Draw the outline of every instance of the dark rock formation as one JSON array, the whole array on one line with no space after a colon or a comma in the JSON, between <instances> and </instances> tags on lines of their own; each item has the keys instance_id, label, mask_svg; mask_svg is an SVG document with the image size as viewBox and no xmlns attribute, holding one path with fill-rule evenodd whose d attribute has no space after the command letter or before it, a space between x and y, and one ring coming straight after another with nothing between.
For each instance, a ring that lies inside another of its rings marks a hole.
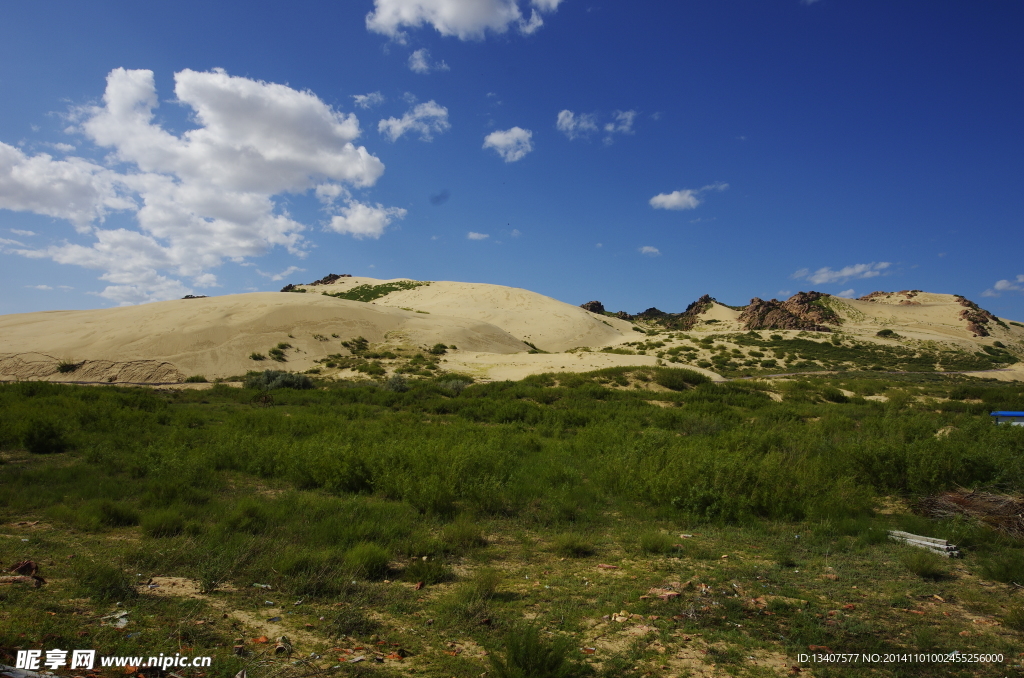
<instances>
[{"instance_id":1,"label":"dark rock formation","mask_svg":"<svg viewBox=\"0 0 1024 678\"><path fill-rule=\"evenodd\" d=\"M302 293L306 292L306 290L298 287L294 284L288 284L279 291L284 292L291 292Z\"/></svg>"},{"instance_id":2,"label":"dark rock formation","mask_svg":"<svg viewBox=\"0 0 1024 678\"><path fill-rule=\"evenodd\" d=\"M620 311L615 314L615 317L623 320L632 321L635 317L623 311Z\"/></svg>"},{"instance_id":3,"label":"dark rock formation","mask_svg":"<svg viewBox=\"0 0 1024 678\"><path fill-rule=\"evenodd\" d=\"M320 285L326 285L331 284L341 278L349 278L353 276L350 274L334 274L332 273L320 279L309 284L309 285L313 286Z\"/></svg>"},{"instance_id":4,"label":"dark rock formation","mask_svg":"<svg viewBox=\"0 0 1024 678\"><path fill-rule=\"evenodd\" d=\"M580 307L590 312L597 314L603 315L605 312L605 308L600 301L590 301L580 305Z\"/></svg>"},{"instance_id":5,"label":"dark rock formation","mask_svg":"<svg viewBox=\"0 0 1024 678\"><path fill-rule=\"evenodd\" d=\"M818 302L829 295L813 291L808 293L800 292L783 302L774 299L767 301L757 298L752 299L750 304L741 314L739 319L747 330L791 329L824 332L832 331L824 323L840 324L841 320L832 310Z\"/></svg>"},{"instance_id":6,"label":"dark rock formation","mask_svg":"<svg viewBox=\"0 0 1024 678\"><path fill-rule=\"evenodd\" d=\"M959 315L960 319L967 321L967 329L972 332L976 336L989 336L990 334L986 326L990 322L994 322L999 323L998 318L989 312L979 307L976 303L971 301L960 295L953 295L957 300L965 309L961 311Z\"/></svg>"},{"instance_id":7,"label":"dark rock formation","mask_svg":"<svg viewBox=\"0 0 1024 678\"><path fill-rule=\"evenodd\" d=\"M186 295L181 299L195 299L208 298L208 296L206 295Z\"/></svg>"}]
</instances>

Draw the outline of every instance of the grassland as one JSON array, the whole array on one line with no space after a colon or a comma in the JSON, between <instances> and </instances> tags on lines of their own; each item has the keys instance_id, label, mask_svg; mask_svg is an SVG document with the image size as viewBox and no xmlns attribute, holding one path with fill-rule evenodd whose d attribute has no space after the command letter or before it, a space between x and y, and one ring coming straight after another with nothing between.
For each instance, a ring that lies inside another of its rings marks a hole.
<instances>
[{"instance_id":1,"label":"grassland","mask_svg":"<svg viewBox=\"0 0 1024 678\"><path fill-rule=\"evenodd\" d=\"M757 332L696 334L672 333L646 325L646 338L603 349L612 353L655 355L668 363L691 364L713 370L727 377L758 376L776 373L864 370L882 372L950 372L998 369L1018 362L1018 356L1005 347L984 346L973 352L937 343L904 339L889 330L888 336L894 341L883 343L869 342L844 333L788 332L786 336L768 331Z\"/></svg>"},{"instance_id":2,"label":"grassland","mask_svg":"<svg viewBox=\"0 0 1024 678\"><path fill-rule=\"evenodd\" d=\"M110 656L184 652L216 657L206 676L348 675L466 677L512 675L525 657L549 662L546 675L583 676L788 675L811 646L839 652L949 652L1003 654L1003 664L912 663L803 667L815 675L1002 676L1020 669L1023 625L1024 543L966 520L933 521L913 513L914 499L961 485L1018 493L1024 485L1024 428L992 426L989 410L1024 409L1024 386L930 373L891 375L871 373L713 384L693 372L663 368L618 368L585 374L538 375L519 382L475 384L453 377L327 382L312 390L275 389L273 407L253 406L257 390L216 385L207 390L160 391L26 382L0 385L0 563L35 560L48 584L0 586L0 663L17 648L92 648ZM949 539L964 548L963 560L936 560L885 540L892 528ZM101 619L115 610L129 610L124 629ZM275 654L273 640L286 635L292 650Z\"/></svg>"}]
</instances>

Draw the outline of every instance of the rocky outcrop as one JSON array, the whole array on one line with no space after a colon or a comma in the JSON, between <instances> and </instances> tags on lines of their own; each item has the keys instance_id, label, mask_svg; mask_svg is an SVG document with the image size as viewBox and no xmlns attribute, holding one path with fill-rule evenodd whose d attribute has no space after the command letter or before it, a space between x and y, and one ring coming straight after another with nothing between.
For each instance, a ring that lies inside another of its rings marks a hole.
<instances>
[{"instance_id":1,"label":"rocky outcrop","mask_svg":"<svg viewBox=\"0 0 1024 678\"><path fill-rule=\"evenodd\" d=\"M309 284L312 286L333 284L333 283L342 278L351 278L352 274L333 274L333 273Z\"/></svg>"},{"instance_id":2,"label":"rocky outcrop","mask_svg":"<svg viewBox=\"0 0 1024 678\"><path fill-rule=\"evenodd\" d=\"M838 324L842 322L837 314L820 301L830 295L812 291L810 292L799 292L783 302L774 299L767 301L755 297L741 314L739 320L747 330L770 330L774 329L828 332L833 331L825 323Z\"/></svg>"},{"instance_id":3,"label":"rocky outcrop","mask_svg":"<svg viewBox=\"0 0 1024 678\"><path fill-rule=\"evenodd\" d=\"M876 291L858 298L859 301L864 301L875 302L885 298L889 298L903 296L904 300L899 301L899 305L919 305L920 302L914 302L910 301L923 291L921 290L902 290L897 292Z\"/></svg>"},{"instance_id":4,"label":"rocky outcrop","mask_svg":"<svg viewBox=\"0 0 1024 678\"><path fill-rule=\"evenodd\" d=\"M299 287L294 284L288 284L279 291L284 292L289 292L304 293L307 291L304 289Z\"/></svg>"},{"instance_id":5,"label":"rocky outcrop","mask_svg":"<svg viewBox=\"0 0 1024 678\"><path fill-rule=\"evenodd\" d=\"M629 314L624 311L620 311L615 314L616 318L624 320L630 321L634 320L634 316Z\"/></svg>"},{"instance_id":6,"label":"rocky outcrop","mask_svg":"<svg viewBox=\"0 0 1024 678\"><path fill-rule=\"evenodd\" d=\"M181 299L195 299L208 298L208 296L206 295L194 295L188 294L190 295L186 295Z\"/></svg>"},{"instance_id":7,"label":"rocky outcrop","mask_svg":"<svg viewBox=\"0 0 1024 678\"><path fill-rule=\"evenodd\" d=\"M590 301L580 305L580 307L590 312L601 315L605 314L605 308L600 301Z\"/></svg>"},{"instance_id":8,"label":"rocky outcrop","mask_svg":"<svg viewBox=\"0 0 1024 678\"><path fill-rule=\"evenodd\" d=\"M967 329L972 332L975 336L985 337L991 335L986 326L990 322L1000 322L996 316L981 308L975 303L960 295L953 295L957 300L965 309L960 312L959 317L967 322Z\"/></svg>"}]
</instances>

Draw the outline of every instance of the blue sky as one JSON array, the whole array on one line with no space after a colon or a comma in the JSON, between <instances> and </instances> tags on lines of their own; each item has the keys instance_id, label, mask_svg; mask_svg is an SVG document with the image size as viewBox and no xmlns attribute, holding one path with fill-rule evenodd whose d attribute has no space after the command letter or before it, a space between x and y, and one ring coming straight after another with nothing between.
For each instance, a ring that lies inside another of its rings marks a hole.
<instances>
[{"instance_id":1,"label":"blue sky","mask_svg":"<svg viewBox=\"0 0 1024 678\"><path fill-rule=\"evenodd\" d=\"M483 282L527 288L575 304L598 298L611 310L680 309L705 292L730 305L812 289L855 297L877 290L917 289L962 294L1001 316L1024 320L1024 105L1024 4L1007 3L757 0L628 3L579 0L347 0L343 2L60 2L4 3L0 25L0 284L0 313L109 306L181 297L270 290L334 273Z\"/></svg>"}]
</instances>

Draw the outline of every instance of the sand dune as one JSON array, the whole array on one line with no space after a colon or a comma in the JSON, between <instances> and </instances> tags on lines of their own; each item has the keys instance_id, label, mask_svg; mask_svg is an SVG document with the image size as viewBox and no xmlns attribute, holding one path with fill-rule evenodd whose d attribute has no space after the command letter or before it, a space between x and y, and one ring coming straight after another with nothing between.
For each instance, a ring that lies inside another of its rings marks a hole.
<instances>
[{"instance_id":1,"label":"sand dune","mask_svg":"<svg viewBox=\"0 0 1024 678\"><path fill-rule=\"evenodd\" d=\"M440 369L468 374L480 379L518 379L541 372L580 372L615 366L652 366L658 363L657 351L637 343L651 338L634 330L635 324L595 313L527 290L494 285L440 281L396 291L366 303L321 295L392 282L370 278L342 278L329 285L304 285L305 293L258 293L162 302L130 307L84 311L59 311L0 316L0 379L153 383L181 382L190 375L223 378L269 368L306 371L331 354L349 354L340 342L362 336L378 351L406 351L389 369L435 343L459 346L445 355ZM989 321L991 336L978 338L961 315L965 308L954 295L915 292L872 295L871 300L850 300L828 297L828 305L844 319L835 329L863 340L885 343L921 340L972 351L1000 340L1011 347L1024 347L1024 328ZM696 336L742 331L738 311L714 302L691 330ZM269 350L282 343L291 345L285 349L286 363L251 359L253 352L269 356ZM1024 379L1024 366L990 374L1002 379ZM629 351L602 354L598 349L634 342ZM900 339L877 337L877 331L886 328L898 330ZM693 347L686 337L667 338L671 345ZM63 362L79 366L63 374L57 368ZM785 337L801 336L798 330L778 330ZM549 353L530 353L526 341ZM567 352L579 346L598 350ZM698 370L719 379L713 371Z\"/></svg>"},{"instance_id":2,"label":"sand dune","mask_svg":"<svg viewBox=\"0 0 1024 678\"><path fill-rule=\"evenodd\" d=\"M374 343L385 342L395 345L428 346L438 342L454 343L468 350L499 354L526 351L529 347L496 326L469 319L420 314L399 309L308 294L257 293L171 301L128 307L88 311L60 311L0 316L0 376L7 378L45 378L55 380L104 380L112 376L118 381L175 381L196 373L212 378L242 374L254 368L282 367L272 361L250 361L251 352L263 353L282 342L292 344L285 369L297 371L314 367L314 360L344 350L339 341L361 336ZM60 360L86 363L78 370L63 375L55 368Z\"/></svg>"},{"instance_id":3,"label":"sand dune","mask_svg":"<svg viewBox=\"0 0 1024 678\"><path fill-rule=\"evenodd\" d=\"M562 351L579 346L596 347L616 344L636 338L631 323L614 318L599 316L583 309L528 290L488 284L437 281L414 289L393 292L375 301L377 305L406 308L489 323L546 351ZM360 285L378 285L389 281L354 277L341 279L332 285L302 286L310 291L332 293L349 290Z\"/></svg>"}]
</instances>

